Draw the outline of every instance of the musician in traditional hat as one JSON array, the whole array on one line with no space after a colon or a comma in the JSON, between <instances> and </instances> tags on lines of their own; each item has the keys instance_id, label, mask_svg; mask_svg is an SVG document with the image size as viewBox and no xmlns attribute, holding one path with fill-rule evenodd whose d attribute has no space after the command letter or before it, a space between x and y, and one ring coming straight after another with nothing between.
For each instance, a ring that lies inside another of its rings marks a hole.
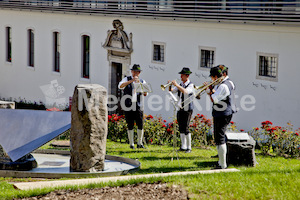
<instances>
[{"instance_id":1,"label":"musician in traditional hat","mask_svg":"<svg viewBox=\"0 0 300 200\"><path fill-rule=\"evenodd\" d=\"M228 67L227 67L224 65L220 65L216 66L218 67L222 70L222 74L224 78L225 76L224 80L228 79L228 80L232 86L233 88L233 90L235 90L235 86L233 82L229 79L228 71ZM217 155L211 156L211 158L218 158L218 153Z\"/></svg>"},{"instance_id":2,"label":"musician in traditional hat","mask_svg":"<svg viewBox=\"0 0 300 200\"><path fill-rule=\"evenodd\" d=\"M213 117L214 139L217 146L219 161L215 168L216 169L223 169L227 168L226 157L227 151L225 131L232 118L232 114L235 112L233 108L232 99L231 95L234 89L234 84L231 84L228 78L229 77L225 77L220 84L216 85L213 89L206 90L213 104L213 108L212 113ZM224 75L220 66L217 66L210 69L210 76L213 82L218 79Z\"/></svg>"},{"instance_id":3,"label":"musician in traditional hat","mask_svg":"<svg viewBox=\"0 0 300 200\"><path fill-rule=\"evenodd\" d=\"M181 81L183 81L179 84L174 80L172 81L172 85L176 86L174 87L169 86L169 91L172 91L173 93L177 93L179 100L179 105L182 107L178 110L177 115L177 120L179 125L179 129L181 141L181 146L179 150L180 151L185 151L185 153L190 153L192 149L191 146L191 134L189 131L189 125L193 111L194 106L193 105L193 98L190 98L189 97L194 94L194 85L189 79L190 74L192 73L189 68L184 68L178 73L181 74ZM185 101L188 97L189 99Z\"/></svg>"},{"instance_id":4,"label":"musician in traditional hat","mask_svg":"<svg viewBox=\"0 0 300 200\"><path fill-rule=\"evenodd\" d=\"M140 65L136 64L135 63L131 69L131 76L128 76L122 79L118 85L119 89L123 90L124 96L128 94L128 96L125 101L125 108L121 108L123 109L125 113L125 117L128 127L128 138L129 140L130 148L135 149L134 144L134 131L133 129L134 125L134 121L138 127L137 132L138 139L137 144L137 148L145 148L142 141L144 132L143 127L143 111L141 107L141 101L142 95L146 96L148 94L146 93L142 94L135 91L134 84L132 83L147 83L144 80L139 78L141 71L142 71Z\"/></svg>"},{"instance_id":5,"label":"musician in traditional hat","mask_svg":"<svg viewBox=\"0 0 300 200\"><path fill-rule=\"evenodd\" d=\"M228 79L228 80L232 85L233 89L235 89L235 85L234 85L233 81L230 80L228 73L228 67L227 67L224 65L218 65L218 66L222 71L222 75L225 77L224 80Z\"/></svg>"}]
</instances>

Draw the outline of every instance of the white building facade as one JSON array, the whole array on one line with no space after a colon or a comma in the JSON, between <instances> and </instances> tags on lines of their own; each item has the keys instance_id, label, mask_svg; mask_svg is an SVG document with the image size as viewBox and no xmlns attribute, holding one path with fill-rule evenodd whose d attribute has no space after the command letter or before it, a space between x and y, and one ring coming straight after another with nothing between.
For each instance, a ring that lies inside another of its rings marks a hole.
<instances>
[{"instance_id":1,"label":"white building facade","mask_svg":"<svg viewBox=\"0 0 300 200\"><path fill-rule=\"evenodd\" d=\"M228 20L200 20L175 18L129 16L115 13L111 14L90 14L78 12L41 12L37 10L31 11L27 9L1 9L0 14L0 97L5 99L34 101L46 103L52 99L68 104L76 84L99 84L105 86L111 94L118 93L116 84L120 78L130 74L130 67L134 64L140 64L142 70L141 77L151 84L153 92L145 98L145 114L160 115L169 122L174 110L168 100L166 91L161 90L160 85L180 77L178 73L183 67L189 67L193 73L190 78L195 85L200 85L204 82L209 81L209 67L219 64L223 64L229 68L229 75L236 85L236 103L240 110L233 118L239 128L249 130L253 127L260 126L260 122L268 120L277 125L284 126L287 122L291 122L295 128L300 127L300 94L297 88L300 84L299 74L300 60L300 22L294 21L290 23L285 22L275 23L269 20L255 22L247 20L235 22ZM120 20L128 37L129 50L121 51L105 48L109 30L115 30L112 24L115 19ZM194 114L204 114L211 118L211 104L206 94L199 100L195 100L195 107ZM60 92L51 95L51 87L60 86Z\"/></svg>"}]
</instances>

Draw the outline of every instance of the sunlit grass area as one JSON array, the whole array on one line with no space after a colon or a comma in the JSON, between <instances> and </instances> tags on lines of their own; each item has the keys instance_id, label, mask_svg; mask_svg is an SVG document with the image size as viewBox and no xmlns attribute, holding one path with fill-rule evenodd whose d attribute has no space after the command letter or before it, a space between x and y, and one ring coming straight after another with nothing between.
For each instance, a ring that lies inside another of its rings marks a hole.
<instances>
[{"instance_id":1,"label":"sunlit grass area","mask_svg":"<svg viewBox=\"0 0 300 200\"><path fill-rule=\"evenodd\" d=\"M288 159L281 157L257 156L257 166L253 168L244 166L240 167L232 166L240 170L240 172L193 175L151 178L126 181L119 181L115 183L93 184L77 187L65 187L70 189L87 188L94 188L108 186L118 186L140 182L150 182L161 181L173 184L181 185L189 191L190 196L194 199L300 199L300 159ZM176 154L173 147L152 145L148 146L147 149L130 149L128 144L107 141L107 155L114 155L128 158L137 159L141 162L141 168L136 174L162 173L167 172L185 171L208 170L218 160L210 158L212 155L216 155L215 147L204 149L193 148L192 153L187 154L183 153ZM10 199L18 197L33 196L50 192L53 189L47 188L41 190L21 191L14 189L11 183L13 181L36 181L36 179L24 179L0 178L0 199Z\"/></svg>"},{"instance_id":2,"label":"sunlit grass area","mask_svg":"<svg viewBox=\"0 0 300 200\"><path fill-rule=\"evenodd\" d=\"M168 146L149 145L146 149L136 149L134 150L130 149L128 144L122 143L108 142L107 147L107 155L115 155L138 160L141 162L141 168L136 174L160 173L163 172L187 171L191 171L209 169L216 163L217 159L211 159L210 157L217 154L217 153L214 147L209 147L206 149L194 148L191 153L187 153L176 151L177 147L176 148Z\"/></svg>"}]
</instances>

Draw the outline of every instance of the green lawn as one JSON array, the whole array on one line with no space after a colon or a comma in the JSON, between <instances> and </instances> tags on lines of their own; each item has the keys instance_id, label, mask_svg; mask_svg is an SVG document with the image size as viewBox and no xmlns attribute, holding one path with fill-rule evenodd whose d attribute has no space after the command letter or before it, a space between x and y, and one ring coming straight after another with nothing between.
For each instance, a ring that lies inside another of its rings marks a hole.
<instances>
[{"instance_id":1,"label":"green lawn","mask_svg":"<svg viewBox=\"0 0 300 200\"><path fill-rule=\"evenodd\" d=\"M153 182L161 180L173 184L178 184L184 186L189 192L194 199L300 199L300 159L287 159L280 157L271 157L257 156L258 165L254 168L249 167L237 167L241 172L182 176L158 178L143 179L96 185L92 185L84 186L89 188L98 187L102 187L105 185L119 185L130 184L142 181L147 182ZM191 154L181 153L177 156L174 152L172 147L160 146L148 146L148 149L138 150L131 150L128 144L111 142L107 142L107 154L120 156L134 159L138 159L141 163L141 169L134 174L143 174L182 171L190 171L210 169L212 165L216 162L216 160L209 157L216 154L214 146L207 150L194 148ZM35 195L42 193L48 193L50 189L27 191L16 191L9 182L15 179L4 178L0 178L0 199L10 199L14 197L19 197ZM27 179L20 179L23 181L27 181ZM76 187L71 188L76 189Z\"/></svg>"}]
</instances>

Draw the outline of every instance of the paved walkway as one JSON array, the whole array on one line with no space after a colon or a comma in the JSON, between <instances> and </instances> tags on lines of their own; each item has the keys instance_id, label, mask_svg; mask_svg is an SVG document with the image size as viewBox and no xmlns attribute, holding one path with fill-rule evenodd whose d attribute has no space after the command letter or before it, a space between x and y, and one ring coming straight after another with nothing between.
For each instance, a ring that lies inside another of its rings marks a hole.
<instances>
[{"instance_id":1,"label":"paved walkway","mask_svg":"<svg viewBox=\"0 0 300 200\"><path fill-rule=\"evenodd\" d=\"M120 180L126 180L142 178L157 177L162 177L180 175L204 174L231 172L237 172L240 170L233 168L229 168L231 169L210 170L193 171L181 172L162 173L156 174L137 175L123 176L108 177L100 178L76 179L68 180L50 181L30 182L14 183L14 187L19 189L22 190L26 190L39 188L60 187L71 185L76 185L93 184L112 181L110 182L112 182Z\"/></svg>"}]
</instances>

